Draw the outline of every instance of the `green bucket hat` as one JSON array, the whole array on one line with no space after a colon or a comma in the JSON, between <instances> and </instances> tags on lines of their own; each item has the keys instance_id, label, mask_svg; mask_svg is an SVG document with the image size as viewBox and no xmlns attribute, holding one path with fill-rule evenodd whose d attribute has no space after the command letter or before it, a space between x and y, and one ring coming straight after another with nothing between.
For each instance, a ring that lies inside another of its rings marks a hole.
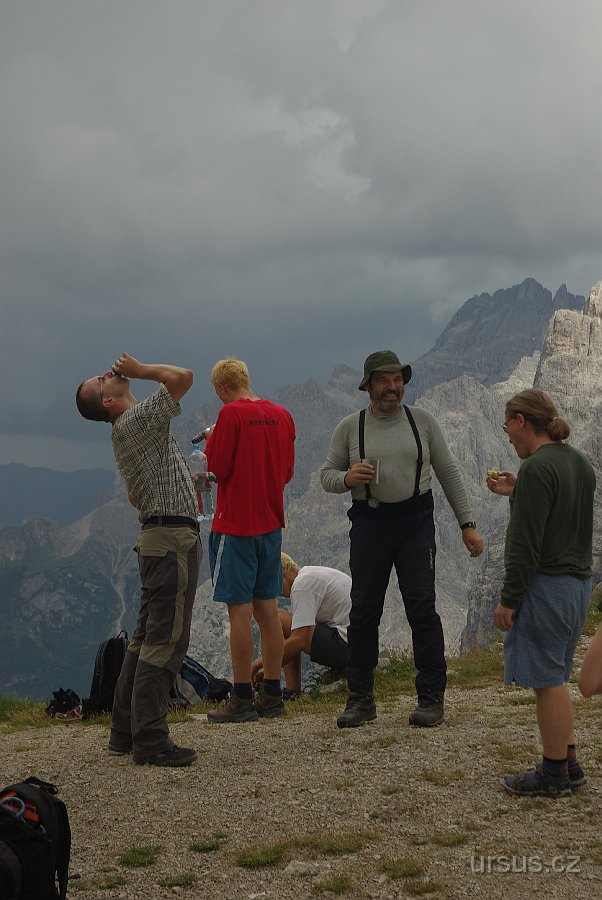
<instances>
[{"instance_id":1,"label":"green bucket hat","mask_svg":"<svg viewBox=\"0 0 602 900\"><path fill-rule=\"evenodd\" d=\"M408 364L402 365L398 357L393 351L387 350L380 350L369 355L366 359L364 365L364 376L358 388L360 390L367 390L366 385L372 373L376 371L392 372L401 370L405 386L412 378L412 367Z\"/></svg>"}]
</instances>

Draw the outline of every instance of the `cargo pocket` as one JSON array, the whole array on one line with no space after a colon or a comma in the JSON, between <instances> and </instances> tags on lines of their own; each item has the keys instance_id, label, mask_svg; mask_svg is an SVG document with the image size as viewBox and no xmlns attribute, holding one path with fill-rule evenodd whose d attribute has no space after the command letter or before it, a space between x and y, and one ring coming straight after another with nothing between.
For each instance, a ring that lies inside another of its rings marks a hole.
<instances>
[{"instance_id":1,"label":"cargo pocket","mask_svg":"<svg viewBox=\"0 0 602 900\"><path fill-rule=\"evenodd\" d=\"M172 633L178 584L178 562L176 553L166 548L155 546L139 546L139 564L142 589L147 613L145 642L154 645L163 645L170 642Z\"/></svg>"}]
</instances>

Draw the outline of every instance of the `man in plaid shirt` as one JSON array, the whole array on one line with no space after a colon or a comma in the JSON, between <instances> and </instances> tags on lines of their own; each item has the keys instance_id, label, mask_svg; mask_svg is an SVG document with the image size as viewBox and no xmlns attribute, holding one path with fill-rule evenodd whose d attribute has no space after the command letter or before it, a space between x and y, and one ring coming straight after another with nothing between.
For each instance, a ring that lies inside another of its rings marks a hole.
<instances>
[{"instance_id":1,"label":"man in plaid shirt","mask_svg":"<svg viewBox=\"0 0 602 900\"><path fill-rule=\"evenodd\" d=\"M146 365L124 352L107 373L87 379L78 388L76 400L79 411L87 419L110 422L112 426L112 443L117 467L125 481L130 501L138 509L141 528L137 548L142 589L140 612L115 691L109 751L119 755L133 752L134 763L176 767L189 765L197 759L195 750L176 746L170 736L166 719L169 690L188 647L192 612L202 552L198 531L195 487L185 459L170 430L170 420L180 413L179 401L193 384L192 370L169 365ZM157 381L161 386L149 397L139 403L131 392L130 378Z\"/></svg>"}]
</instances>

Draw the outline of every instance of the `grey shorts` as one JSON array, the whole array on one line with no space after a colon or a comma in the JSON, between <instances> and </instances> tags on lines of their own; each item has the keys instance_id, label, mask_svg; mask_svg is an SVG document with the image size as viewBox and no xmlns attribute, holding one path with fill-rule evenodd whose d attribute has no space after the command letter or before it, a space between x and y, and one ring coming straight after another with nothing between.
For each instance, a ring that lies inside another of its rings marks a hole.
<instances>
[{"instance_id":1,"label":"grey shorts","mask_svg":"<svg viewBox=\"0 0 602 900\"><path fill-rule=\"evenodd\" d=\"M575 649L582 632L591 598L592 579L580 579L567 575L554 576L535 574L515 614L513 627L504 635L504 680L506 684L515 683L521 687L542 688L559 686L570 680Z\"/></svg>"},{"instance_id":2,"label":"grey shorts","mask_svg":"<svg viewBox=\"0 0 602 900\"><path fill-rule=\"evenodd\" d=\"M342 672L346 670L348 658L348 646L346 642L341 636L338 630L321 623L317 623L313 632L310 657L312 661L329 668L335 669Z\"/></svg>"}]
</instances>

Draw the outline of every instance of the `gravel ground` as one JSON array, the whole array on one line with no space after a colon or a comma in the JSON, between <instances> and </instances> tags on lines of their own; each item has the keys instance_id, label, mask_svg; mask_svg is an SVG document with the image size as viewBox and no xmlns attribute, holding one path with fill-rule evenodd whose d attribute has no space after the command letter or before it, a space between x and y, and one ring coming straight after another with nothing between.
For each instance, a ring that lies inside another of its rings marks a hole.
<instances>
[{"instance_id":1,"label":"gravel ground","mask_svg":"<svg viewBox=\"0 0 602 900\"><path fill-rule=\"evenodd\" d=\"M602 896L602 850L599 837L602 790L602 750L599 742L602 700L583 701L574 686L581 761L589 777L588 785L562 801L510 798L499 786L499 777L534 762L539 754L532 692L496 687L448 690L446 723L435 729L414 729L405 724L414 699L406 695L379 705L377 720L361 728L338 730L334 720L341 705L318 704L307 698L289 704L286 718L239 725L209 725L202 713L171 725L176 742L199 750L199 761L189 769L174 770L135 766L129 757L115 758L107 754L108 724L59 725L2 735L2 778L5 785L34 774L57 785L69 811L73 835L69 894L89 898L158 898L181 897L282 900L337 895L351 898L454 897L522 898L535 892L545 898L597 898ZM161 848L153 865L129 868L120 858L126 851L145 846ZM240 864L240 852L265 848L282 855L278 862L251 869ZM188 886L169 886L168 879L193 882Z\"/></svg>"}]
</instances>

